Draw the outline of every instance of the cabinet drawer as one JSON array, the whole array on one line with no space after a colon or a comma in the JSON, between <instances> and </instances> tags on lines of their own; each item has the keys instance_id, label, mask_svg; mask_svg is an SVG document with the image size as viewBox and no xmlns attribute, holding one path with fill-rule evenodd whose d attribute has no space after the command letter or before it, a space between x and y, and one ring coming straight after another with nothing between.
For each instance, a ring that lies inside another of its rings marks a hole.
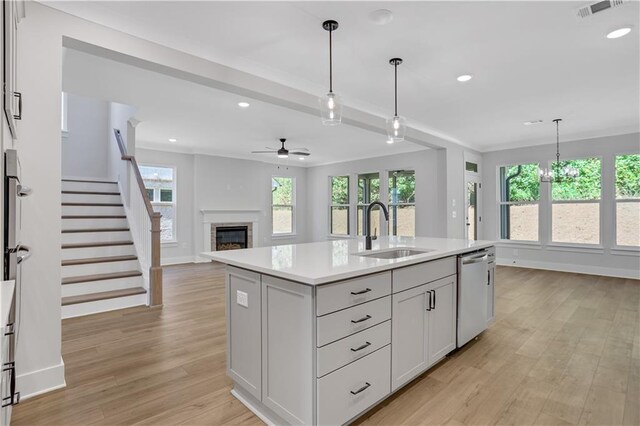
<instances>
[{"instance_id":1,"label":"cabinet drawer","mask_svg":"<svg viewBox=\"0 0 640 426\"><path fill-rule=\"evenodd\" d=\"M345 423L362 413L390 393L390 345L385 347L350 364L322 378L317 381L318 414L317 425L340 425Z\"/></svg>"},{"instance_id":2,"label":"cabinet drawer","mask_svg":"<svg viewBox=\"0 0 640 426\"><path fill-rule=\"evenodd\" d=\"M320 347L390 319L391 315L391 295L356 306L350 308L317 318L317 346Z\"/></svg>"},{"instance_id":3,"label":"cabinet drawer","mask_svg":"<svg viewBox=\"0 0 640 426\"><path fill-rule=\"evenodd\" d=\"M393 271L393 294L402 291L451 275L456 274L456 257L446 258L401 268Z\"/></svg>"},{"instance_id":4,"label":"cabinet drawer","mask_svg":"<svg viewBox=\"0 0 640 426\"><path fill-rule=\"evenodd\" d=\"M386 272L335 283L317 287L317 315L320 316L385 296L391 294L391 272Z\"/></svg>"},{"instance_id":5,"label":"cabinet drawer","mask_svg":"<svg viewBox=\"0 0 640 426\"><path fill-rule=\"evenodd\" d=\"M391 342L391 321L385 321L385 322L347 337L318 349L317 354L317 376L321 377L358 359L377 350Z\"/></svg>"}]
</instances>

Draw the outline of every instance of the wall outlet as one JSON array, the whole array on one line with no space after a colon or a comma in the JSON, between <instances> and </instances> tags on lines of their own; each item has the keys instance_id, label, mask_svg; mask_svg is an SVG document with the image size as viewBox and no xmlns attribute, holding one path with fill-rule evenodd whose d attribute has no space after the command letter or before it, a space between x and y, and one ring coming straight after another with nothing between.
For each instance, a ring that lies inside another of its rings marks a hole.
<instances>
[{"instance_id":1,"label":"wall outlet","mask_svg":"<svg viewBox=\"0 0 640 426\"><path fill-rule=\"evenodd\" d=\"M237 290L237 304L248 308L248 294L245 292Z\"/></svg>"},{"instance_id":2,"label":"wall outlet","mask_svg":"<svg viewBox=\"0 0 640 426\"><path fill-rule=\"evenodd\" d=\"M455 207L456 205L456 200L454 199L452 199L452 207Z\"/></svg>"},{"instance_id":3,"label":"wall outlet","mask_svg":"<svg viewBox=\"0 0 640 426\"><path fill-rule=\"evenodd\" d=\"M452 218L456 218L457 216L457 211L453 210L455 211L452 211Z\"/></svg>"}]
</instances>

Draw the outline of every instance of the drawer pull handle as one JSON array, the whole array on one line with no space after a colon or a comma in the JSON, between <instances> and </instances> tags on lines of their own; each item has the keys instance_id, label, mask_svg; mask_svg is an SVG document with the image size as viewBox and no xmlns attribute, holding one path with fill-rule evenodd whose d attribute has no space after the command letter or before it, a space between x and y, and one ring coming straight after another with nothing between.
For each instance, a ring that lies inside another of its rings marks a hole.
<instances>
[{"instance_id":1,"label":"drawer pull handle","mask_svg":"<svg viewBox=\"0 0 640 426\"><path fill-rule=\"evenodd\" d=\"M371 384L367 382L365 382L366 384L362 387L359 389L355 391L351 391L349 392L353 395L356 395L362 392L371 386Z\"/></svg>"},{"instance_id":2,"label":"drawer pull handle","mask_svg":"<svg viewBox=\"0 0 640 426\"><path fill-rule=\"evenodd\" d=\"M371 317L370 315L366 315L366 316L360 319L356 320L351 320L351 322L355 324L360 323L369 319L371 319Z\"/></svg>"},{"instance_id":3,"label":"drawer pull handle","mask_svg":"<svg viewBox=\"0 0 640 426\"><path fill-rule=\"evenodd\" d=\"M372 344L370 342L366 342L366 343L357 348L351 348L351 351L356 352L360 351L361 350L366 348Z\"/></svg>"},{"instance_id":4,"label":"drawer pull handle","mask_svg":"<svg viewBox=\"0 0 640 426\"><path fill-rule=\"evenodd\" d=\"M371 288L366 288L366 289L356 292L351 292L351 295L360 295L365 294L373 290L369 289Z\"/></svg>"}]
</instances>

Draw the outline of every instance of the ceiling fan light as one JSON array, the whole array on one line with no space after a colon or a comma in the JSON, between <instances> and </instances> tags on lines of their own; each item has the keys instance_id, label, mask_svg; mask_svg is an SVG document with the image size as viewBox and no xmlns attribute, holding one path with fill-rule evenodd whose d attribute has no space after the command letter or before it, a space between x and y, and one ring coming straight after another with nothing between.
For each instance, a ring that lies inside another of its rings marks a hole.
<instances>
[{"instance_id":1,"label":"ceiling fan light","mask_svg":"<svg viewBox=\"0 0 640 426\"><path fill-rule=\"evenodd\" d=\"M321 112L322 123L325 125L333 126L337 125L341 123L342 109L342 103L340 95L333 92L330 92L325 95L319 99L320 108Z\"/></svg>"},{"instance_id":2,"label":"ceiling fan light","mask_svg":"<svg viewBox=\"0 0 640 426\"><path fill-rule=\"evenodd\" d=\"M277 154L278 158L282 158L284 159L288 158L288 153L279 153Z\"/></svg>"},{"instance_id":3,"label":"ceiling fan light","mask_svg":"<svg viewBox=\"0 0 640 426\"><path fill-rule=\"evenodd\" d=\"M406 119L401 116L394 116L387 119L386 124L388 139L387 144L390 140L394 142L400 142L404 140L406 131Z\"/></svg>"}]
</instances>

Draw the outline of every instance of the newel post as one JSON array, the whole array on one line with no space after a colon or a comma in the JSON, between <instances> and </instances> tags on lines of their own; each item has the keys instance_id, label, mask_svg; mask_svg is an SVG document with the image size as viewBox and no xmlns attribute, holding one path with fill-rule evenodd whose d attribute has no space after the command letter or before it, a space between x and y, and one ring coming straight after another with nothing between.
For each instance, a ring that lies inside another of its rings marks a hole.
<instances>
[{"instance_id":1,"label":"newel post","mask_svg":"<svg viewBox=\"0 0 640 426\"><path fill-rule=\"evenodd\" d=\"M161 265L161 253L160 236L161 232L160 225L161 214L158 212L154 212L151 221L151 263L149 271L150 301L150 306L153 307L162 306L163 302L163 273Z\"/></svg>"}]
</instances>

